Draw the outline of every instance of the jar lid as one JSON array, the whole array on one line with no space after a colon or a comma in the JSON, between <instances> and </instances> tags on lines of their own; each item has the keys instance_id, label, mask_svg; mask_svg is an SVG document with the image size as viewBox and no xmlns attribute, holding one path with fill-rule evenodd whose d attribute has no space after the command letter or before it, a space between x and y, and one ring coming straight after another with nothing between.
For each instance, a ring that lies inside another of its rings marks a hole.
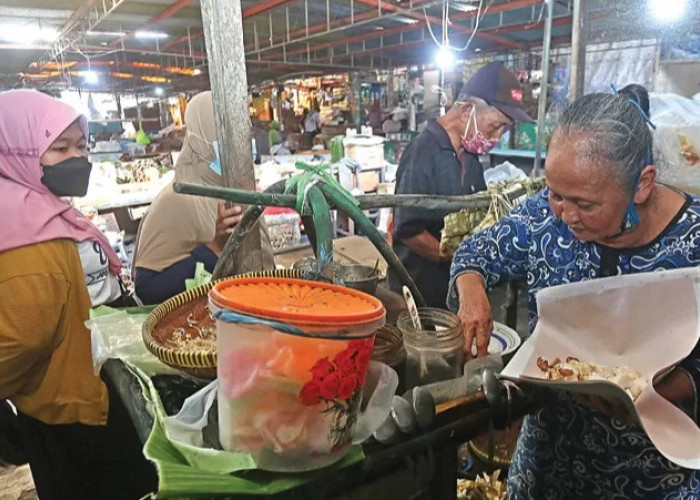
<instances>
[{"instance_id":1,"label":"jar lid","mask_svg":"<svg viewBox=\"0 0 700 500\"><path fill-rule=\"evenodd\" d=\"M295 324L308 324L328 326L358 326L370 324L385 318L385 309L381 301L367 294L345 287L307 280L267 277L253 277L251 278L233 278L216 284L210 292L211 299L218 305L236 312L266 319Z\"/></svg>"}]
</instances>

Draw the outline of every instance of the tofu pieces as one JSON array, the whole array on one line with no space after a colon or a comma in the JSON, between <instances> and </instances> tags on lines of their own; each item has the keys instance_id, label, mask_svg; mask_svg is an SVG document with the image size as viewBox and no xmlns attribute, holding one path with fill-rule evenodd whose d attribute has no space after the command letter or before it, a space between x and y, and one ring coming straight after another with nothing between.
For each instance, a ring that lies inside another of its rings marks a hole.
<instances>
[{"instance_id":1,"label":"tofu pieces","mask_svg":"<svg viewBox=\"0 0 700 500\"><path fill-rule=\"evenodd\" d=\"M544 357L537 357L537 367L545 374L545 378L549 380L579 381L588 380L605 380L613 383L624 389L633 400L637 399L648 383L641 373L626 366L620 366L608 367L590 362L582 362L576 358L569 355L564 362L558 357L550 362Z\"/></svg>"}]
</instances>

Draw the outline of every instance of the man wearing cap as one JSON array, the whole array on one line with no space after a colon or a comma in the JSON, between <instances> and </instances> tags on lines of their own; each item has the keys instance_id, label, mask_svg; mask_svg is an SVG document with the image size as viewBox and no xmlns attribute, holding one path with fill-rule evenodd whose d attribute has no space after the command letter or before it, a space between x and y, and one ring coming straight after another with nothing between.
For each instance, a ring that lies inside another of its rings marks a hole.
<instances>
[{"instance_id":1,"label":"man wearing cap","mask_svg":"<svg viewBox=\"0 0 700 500\"><path fill-rule=\"evenodd\" d=\"M482 166L478 157L487 153L496 145L504 130L516 121L533 121L522 109L523 92L516 77L500 62L492 62L481 68L466 82L451 109L439 119L429 121L425 130L407 146L400 160L397 173L396 194L448 195L455 196L472 194L486 189ZM428 306L445 308L451 259L439 256L440 234L448 211L403 207L397 207L394 212L393 229L393 248L420 290ZM389 278L391 288L397 292L402 289L396 276L390 273Z\"/></svg>"}]
</instances>

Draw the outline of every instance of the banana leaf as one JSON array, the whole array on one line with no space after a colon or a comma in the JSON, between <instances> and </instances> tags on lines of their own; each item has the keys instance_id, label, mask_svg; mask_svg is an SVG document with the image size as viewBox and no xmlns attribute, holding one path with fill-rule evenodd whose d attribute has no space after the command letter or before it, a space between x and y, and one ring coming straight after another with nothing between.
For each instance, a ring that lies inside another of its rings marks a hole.
<instances>
[{"instance_id":1,"label":"banana leaf","mask_svg":"<svg viewBox=\"0 0 700 500\"><path fill-rule=\"evenodd\" d=\"M150 435L144 447L144 455L154 462L158 471L159 483L157 498L165 498L212 497L237 498L241 495L252 496L263 496L281 493L323 477L331 477L333 472L365 459L361 446L353 446L345 457L335 465L318 471L303 473L274 473L254 469L255 465L250 455L242 453L233 453L221 450L199 448L170 440L165 431L163 421L165 413L156 390L149 377L136 368L130 367L133 373L137 376L154 415L154 424ZM234 473L224 472L233 469L239 469Z\"/></svg>"}]
</instances>

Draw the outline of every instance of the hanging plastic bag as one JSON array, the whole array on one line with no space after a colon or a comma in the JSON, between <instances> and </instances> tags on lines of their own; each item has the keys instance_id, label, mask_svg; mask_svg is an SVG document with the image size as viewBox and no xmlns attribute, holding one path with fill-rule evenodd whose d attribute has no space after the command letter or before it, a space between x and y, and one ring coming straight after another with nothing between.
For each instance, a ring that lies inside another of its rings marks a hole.
<instances>
[{"instance_id":1,"label":"hanging plastic bag","mask_svg":"<svg viewBox=\"0 0 700 500\"><path fill-rule=\"evenodd\" d=\"M136 135L135 139L137 144L145 146L150 144L152 142L151 141L148 135L143 129L142 123L139 124L139 129Z\"/></svg>"}]
</instances>

